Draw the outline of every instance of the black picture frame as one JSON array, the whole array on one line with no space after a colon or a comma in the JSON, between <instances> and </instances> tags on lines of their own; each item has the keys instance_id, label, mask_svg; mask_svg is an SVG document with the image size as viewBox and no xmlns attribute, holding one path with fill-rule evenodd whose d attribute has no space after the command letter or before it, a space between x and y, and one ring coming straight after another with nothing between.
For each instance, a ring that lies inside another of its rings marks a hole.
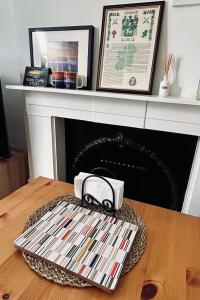
<instances>
[{"instance_id":1,"label":"black picture frame","mask_svg":"<svg viewBox=\"0 0 200 300\"><path fill-rule=\"evenodd\" d=\"M29 28L29 37L30 51L31 67L52 67L48 65L42 65L42 61L40 62L39 56L41 55L41 61L42 59L42 53L38 52L42 51L38 49L37 43L36 36L42 36L43 40L49 41L55 43L78 43L79 46L84 48L78 50L78 66L83 74L80 74L78 69L78 74L84 77L84 86L80 89L85 89L90 90L92 87L93 50L94 36L94 26L90 25L83 26L69 26L55 27L33 28ZM46 49L48 49L48 43L46 43Z\"/></svg>"},{"instance_id":2,"label":"black picture frame","mask_svg":"<svg viewBox=\"0 0 200 300\"><path fill-rule=\"evenodd\" d=\"M144 94L150 95L152 91L157 56L162 23L165 1L160 1L156 2L151 2L127 4L103 6L103 13L99 56L98 66L97 83L96 89L100 91L121 92L125 93ZM150 51L149 58L150 62L146 62L141 55L142 51L146 51L148 59L148 46ZM147 41L144 45L144 50L138 50L143 36ZM136 63L130 63L134 61L133 53L139 54L136 60ZM147 25L144 25L146 15L148 18ZM125 63L119 63L121 57L124 59ZM124 26L125 22L129 23L129 28ZM141 60L141 65L137 64L137 59ZM123 70L115 70L121 67L125 66ZM144 60L147 65L142 65ZM125 61L129 56L129 62ZM131 28L132 24L137 26ZM148 70L145 74L145 67ZM125 58L125 52L127 53ZM144 74L141 73L143 70Z\"/></svg>"}]
</instances>

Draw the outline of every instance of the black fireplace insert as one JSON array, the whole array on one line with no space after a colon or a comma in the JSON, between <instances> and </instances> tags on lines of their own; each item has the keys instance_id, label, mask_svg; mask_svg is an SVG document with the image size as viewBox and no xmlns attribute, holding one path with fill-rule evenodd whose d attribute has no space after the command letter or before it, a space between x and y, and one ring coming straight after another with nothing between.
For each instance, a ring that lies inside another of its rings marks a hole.
<instances>
[{"instance_id":1,"label":"black fireplace insert","mask_svg":"<svg viewBox=\"0 0 200 300\"><path fill-rule=\"evenodd\" d=\"M163 207L179 211L181 210L196 147L197 137L193 136L142 129L95 123L77 120L65 119L66 145L66 181L72 183L75 177L80 171L117 179L125 181L125 189L124 193L125 197Z\"/></svg>"}]
</instances>

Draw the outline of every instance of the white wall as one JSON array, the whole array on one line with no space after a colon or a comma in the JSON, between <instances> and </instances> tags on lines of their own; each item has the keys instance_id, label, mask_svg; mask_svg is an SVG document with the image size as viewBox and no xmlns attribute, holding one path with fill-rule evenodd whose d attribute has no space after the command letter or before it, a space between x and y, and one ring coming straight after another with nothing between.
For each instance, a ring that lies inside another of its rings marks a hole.
<instances>
[{"instance_id":1,"label":"white wall","mask_svg":"<svg viewBox=\"0 0 200 300\"><path fill-rule=\"evenodd\" d=\"M75 25L92 25L96 26L94 52L94 78L93 87L95 87L98 57L98 50L102 16L102 10L104 5L123 3L144 2L145 0L140 1L108 0L75 0L71 1L67 0L36 0L32 1L28 0L0 0L0 26L4 31L1 28L0 36L1 45L0 50L0 75L2 75L4 83L19 83L19 75L23 76L25 66L30 64L28 29L30 27L64 26ZM195 97L200 76L200 28L199 24L200 6L194 6L172 7L172 0L168 0L166 5L159 50L153 91L154 95L158 93L159 83L161 79L162 69L163 53L171 52L176 56L179 67L179 71L171 88L171 95L187 97ZM8 118L9 128L9 132L12 145L21 148L25 148L24 130L22 118L23 116L23 98L19 93L9 92L5 93L6 110ZM171 73L171 81L175 75Z\"/></svg>"},{"instance_id":2,"label":"white wall","mask_svg":"<svg viewBox=\"0 0 200 300\"><path fill-rule=\"evenodd\" d=\"M13 4L13 0L0 0L0 77L2 80L2 86L6 83L13 83L18 84L20 83L19 64L18 42L16 30L15 19L15 14ZM13 148L23 149L26 148L25 134L24 125L24 103L22 95L19 93L14 94L4 89L3 90L5 107L7 120L8 130L10 141Z\"/></svg>"}]
</instances>

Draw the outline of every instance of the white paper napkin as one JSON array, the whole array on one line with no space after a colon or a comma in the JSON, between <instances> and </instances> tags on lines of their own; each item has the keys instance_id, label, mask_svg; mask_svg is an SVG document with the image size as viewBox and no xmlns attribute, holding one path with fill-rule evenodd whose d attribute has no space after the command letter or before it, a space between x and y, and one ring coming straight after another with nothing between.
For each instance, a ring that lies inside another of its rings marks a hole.
<instances>
[{"instance_id":1,"label":"white paper napkin","mask_svg":"<svg viewBox=\"0 0 200 300\"><path fill-rule=\"evenodd\" d=\"M106 182L101 179L97 177L92 177L88 179L87 180L84 187L84 193L86 194L90 194L94 197L95 197L101 204L104 199L109 199L112 203L112 192L110 187ZM114 190L115 198L115 209L118 210L120 209L123 203L124 186L124 182L122 181L104 177L112 186ZM75 195L76 197L81 199L82 185L83 181L87 176L92 175L92 174L81 172L80 171L79 175L75 176L74 181L74 189Z\"/></svg>"}]
</instances>

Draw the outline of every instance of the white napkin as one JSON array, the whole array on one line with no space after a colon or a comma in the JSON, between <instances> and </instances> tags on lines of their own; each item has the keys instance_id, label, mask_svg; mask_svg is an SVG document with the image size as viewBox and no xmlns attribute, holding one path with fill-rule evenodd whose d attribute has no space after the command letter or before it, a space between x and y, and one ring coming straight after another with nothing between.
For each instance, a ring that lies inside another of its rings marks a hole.
<instances>
[{"instance_id":1,"label":"white napkin","mask_svg":"<svg viewBox=\"0 0 200 300\"><path fill-rule=\"evenodd\" d=\"M84 191L85 194L90 194L95 198L96 198L101 204L104 199L109 199L112 203L112 192L110 187L106 182L101 179L97 177L91 177L85 182ZM115 209L118 210L120 209L123 203L124 186L124 182L122 181L105 177L103 178L107 179L112 186L114 190L115 198ZM88 173L80 172L78 176L75 176L74 181L74 189L75 195L76 197L81 199L82 185L83 181L87 176L91 175L93 175Z\"/></svg>"}]
</instances>

